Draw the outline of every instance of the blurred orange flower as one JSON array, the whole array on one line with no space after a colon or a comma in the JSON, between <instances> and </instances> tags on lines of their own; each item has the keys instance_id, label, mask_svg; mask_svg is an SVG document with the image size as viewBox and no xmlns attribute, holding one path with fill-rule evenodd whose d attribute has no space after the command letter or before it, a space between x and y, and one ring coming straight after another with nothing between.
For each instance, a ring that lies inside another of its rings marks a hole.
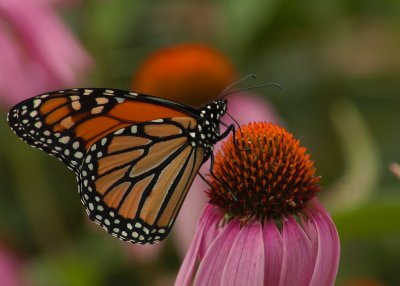
<instances>
[{"instance_id":1,"label":"blurred orange flower","mask_svg":"<svg viewBox=\"0 0 400 286\"><path fill-rule=\"evenodd\" d=\"M210 101L219 97L222 91L230 84L234 81L236 72L233 66L227 58L220 52L212 48L202 44L182 44L167 48L161 49L148 57L138 69L133 78L131 85L131 89L138 92L169 99L174 101L193 106L197 106Z\"/></svg>"}]
</instances>

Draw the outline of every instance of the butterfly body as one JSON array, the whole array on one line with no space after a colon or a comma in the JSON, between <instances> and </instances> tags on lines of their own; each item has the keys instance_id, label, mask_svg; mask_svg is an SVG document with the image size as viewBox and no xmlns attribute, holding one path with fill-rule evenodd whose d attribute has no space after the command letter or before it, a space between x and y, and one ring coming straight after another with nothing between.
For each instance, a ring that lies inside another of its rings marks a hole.
<instances>
[{"instance_id":1,"label":"butterfly body","mask_svg":"<svg viewBox=\"0 0 400 286\"><path fill-rule=\"evenodd\" d=\"M80 197L90 218L113 235L121 239L137 243L152 243L162 240L170 231L189 188L200 167L212 154L214 144L222 138L219 127L220 119L226 112L226 100L217 100L196 109L163 99L126 91L110 89L72 89L43 94L22 102L13 107L8 115L9 126L25 142L58 158L77 174Z\"/></svg>"}]
</instances>

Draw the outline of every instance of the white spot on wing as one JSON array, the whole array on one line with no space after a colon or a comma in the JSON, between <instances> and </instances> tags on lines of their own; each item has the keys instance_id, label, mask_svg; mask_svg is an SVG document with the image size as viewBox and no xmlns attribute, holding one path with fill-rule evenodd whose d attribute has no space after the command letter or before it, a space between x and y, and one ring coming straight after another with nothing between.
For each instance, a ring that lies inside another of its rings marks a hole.
<instances>
[{"instance_id":1,"label":"white spot on wing","mask_svg":"<svg viewBox=\"0 0 400 286\"><path fill-rule=\"evenodd\" d=\"M89 89L85 89L84 91L84 95L89 95L94 91L90 89Z\"/></svg>"},{"instance_id":2,"label":"white spot on wing","mask_svg":"<svg viewBox=\"0 0 400 286\"><path fill-rule=\"evenodd\" d=\"M114 134L118 135L123 133L125 130L125 128L121 128L123 129L120 129L114 132Z\"/></svg>"},{"instance_id":3,"label":"white spot on wing","mask_svg":"<svg viewBox=\"0 0 400 286\"><path fill-rule=\"evenodd\" d=\"M79 110L81 107L81 103L78 101L73 101L71 105L74 110Z\"/></svg>"},{"instance_id":4,"label":"white spot on wing","mask_svg":"<svg viewBox=\"0 0 400 286\"><path fill-rule=\"evenodd\" d=\"M40 121L37 122L33 125L37 128L41 128L42 124Z\"/></svg>"},{"instance_id":5,"label":"white spot on wing","mask_svg":"<svg viewBox=\"0 0 400 286\"><path fill-rule=\"evenodd\" d=\"M115 99L116 99L118 103L121 103L125 101L125 99L120 97L116 97Z\"/></svg>"},{"instance_id":6,"label":"white spot on wing","mask_svg":"<svg viewBox=\"0 0 400 286\"><path fill-rule=\"evenodd\" d=\"M99 106L92 108L91 111L92 114L98 114L102 112L104 108L104 106Z\"/></svg>"},{"instance_id":7,"label":"white spot on wing","mask_svg":"<svg viewBox=\"0 0 400 286\"><path fill-rule=\"evenodd\" d=\"M104 104L108 103L109 100L107 98L103 97L98 97L100 98L96 98L96 103L99 104Z\"/></svg>"},{"instance_id":8,"label":"white spot on wing","mask_svg":"<svg viewBox=\"0 0 400 286\"><path fill-rule=\"evenodd\" d=\"M61 137L58 141L64 144L66 144L70 141L70 137L68 136L65 136Z\"/></svg>"},{"instance_id":9,"label":"white spot on wing","mask_svg":"<svg viewBox=\"0 0 400 286\"><path fill-rule=\"evenodd\" d=\"M40 105L41 101L41 99L35 99L33 102L33 107L36 108Z\"/></svg>"},{"instance_id":10,"label":"white spot on wing","mask_svg":"<svg viewBox=\"0 0 400 286\"><path fill-rule=\"evenodd\" d=\"M79 159L83 157L83 153L81 152L76 152L74 155L75 157Z\"/></svg>"}]
</instances>

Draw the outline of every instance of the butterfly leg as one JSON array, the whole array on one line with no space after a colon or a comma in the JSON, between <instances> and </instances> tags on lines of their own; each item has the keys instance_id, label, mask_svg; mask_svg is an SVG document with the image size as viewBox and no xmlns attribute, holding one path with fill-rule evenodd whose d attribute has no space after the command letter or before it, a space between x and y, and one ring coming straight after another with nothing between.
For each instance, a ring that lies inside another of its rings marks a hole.
<instances>
[{"instance_id":1,"label":"butterfly leg","mask_svg":"<svg viewBox=\"0 0 400 286\"><path fill-rule=\"evenodd\" d=\"M203 181L211 188L212 188L212 184L199 172L198 174Z\"/></svg>"},{"instance_id":2,"label":"butterfly leg","mask_svg":"<svg viewBox=\"0 0 400 286\"><path fill-rule=\"evenodd\" d=\"M233 133L233 137L234 143L233 141L235 148L239 151L248 151L251 149L249 148L241 149L238 145L236 139L236 129L234 124L230 124L227 129L219 136L218 141L222 140L223 139L228 136L231 131ZM240 129L240 126L239 127Z\"/></svg>"},{"instance_id":3,"label":"butterfly leg","mask_svg":"<svg viewBox=\"0 0 400 286\"><path fill-rule=\"evenodd\" d=\"M215 180L227 190L231 195L233 200L237 201L237 200L236 196L235 196L233 191L227 183L227 182L224 181L217 177L213 171L214 161L214 156L215 155L211 154L210 159L210 169L209 171L211 175L214 179ZM209 183L210 187L212 187L211 184L210 185Z\"/></svg>"},{"instance_id":4,"label":"butterfly leg","mask_svg":"<svg viewBox=\"0 0 400 286\"><path fill-rule=\"evenodd\" d=\"M235 134L235 128L234 124L230 124L225 131L221 134L219 136L217 140L218 141L219 141L225 138L232 132Z\"/></svg>"}]
</instances>

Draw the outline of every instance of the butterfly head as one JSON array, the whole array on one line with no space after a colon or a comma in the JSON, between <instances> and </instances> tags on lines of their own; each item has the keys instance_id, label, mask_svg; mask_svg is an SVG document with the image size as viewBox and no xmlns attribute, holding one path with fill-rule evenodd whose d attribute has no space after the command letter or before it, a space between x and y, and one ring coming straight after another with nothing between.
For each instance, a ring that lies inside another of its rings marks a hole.
<instances>
[{"instance_id":1,"label":"butterfly head","mask_svg":"<svg viewBox=\"0 0 400 286\"><path fill-rule=\"evenodd\" d=\"M207 158L213 151L213 146L216 142L220 140L220 130L219 126L220 122L220 118L226 113L227 107L227 102L225 99L221 99L209 103L204 105L200 108L200 118L198 122L197 131L195 137L197 142L194 142L194 144L198 144L202 146L206 153L205 157Z\"/></svg>"}]
</instances>

